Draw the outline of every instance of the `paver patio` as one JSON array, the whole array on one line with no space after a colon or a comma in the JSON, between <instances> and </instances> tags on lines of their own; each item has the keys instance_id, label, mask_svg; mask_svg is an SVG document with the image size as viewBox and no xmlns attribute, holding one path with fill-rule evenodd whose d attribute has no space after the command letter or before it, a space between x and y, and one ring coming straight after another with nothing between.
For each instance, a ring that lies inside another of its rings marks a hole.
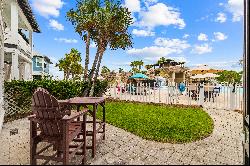
<instances>
[{"instance_id":1,"label":"paver patio","mask_svg":"<svg viewBox=\"0 0 250 166\"><path fill-rule=\"evenodd\" d=\"M205 111L207 111L213 119L215 127L212 135L202 140L191 143L183 144L178 144L162 143L145 140L124 130L107 124L106 131L106 140L99 145L97 149L97 155L93 160L90 156L88 152L88 160L87 164L95 165L102 164L127 164L125 165L134 164L207 164L222 164L239 165L243 164L243 159L241 138L242 126L242 115L236 112L221 110L210 109ZM25 118L5 124L0 137L0 164L29 164L29 121ZM18 130L18 134L10 135L10 130L17 128Z\"/></svg>"}]
</instances>

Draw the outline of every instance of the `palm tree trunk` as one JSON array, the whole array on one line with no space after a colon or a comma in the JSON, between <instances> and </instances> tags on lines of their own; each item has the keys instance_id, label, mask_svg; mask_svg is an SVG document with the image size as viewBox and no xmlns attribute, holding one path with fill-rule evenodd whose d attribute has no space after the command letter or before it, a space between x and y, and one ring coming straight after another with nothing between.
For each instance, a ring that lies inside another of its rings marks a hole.
<instances>
[{"instance_id":1,"label":"palm tree trunk","mask_svg":"<svg viewBox=\"0 0 250 166\"><path fill-rule=\"evenodd\" d=\"M85 64L84 75L84 79L87 80L88 76L88 71L89 59L90 45L90 32L87 32L86 47L86 51Z\"/></svg>"},{"instance_id":2,"label":"palm tree trunk","mask_svg":"<svg viewBox=\"0 0 250 166\"><path fill-rule=\"evenodd\" d=\"M89 76L89 80L92 80L95 73L96 66L101 52L101 48L98 46L97 52L93 63L91 71Z\"/></svg>"},{"instance_id":3,"label":"palm tree trunk","mask_svg":"<svg viewBox=\"0 0 250 166\"><path fill-rule=\"evenodd\" d=\"M97 64L98 58L99 60L100 51L100 47L98 46L94 61L92 65L91 71L88 77L88 82L87 86L88 85L84 91L83 94L84 98L85 97L89 96L90 88L93 76L94 76L95 69Z\"/></svg>"},{"instance_id":4,"label":"palm tree trunk","mask_svg":"<svg viewBox=\"0 0 250 166\"><path fill-rule=\"evenodd\" d=\"M104 49L101 49L100 54L98 61L98 64L96 70L94 79L90 92L90 96L93 96L94 94L94 90L95 84L97 80L98 75L101 63L104 52Z\"/></svg>"}]
</instances>

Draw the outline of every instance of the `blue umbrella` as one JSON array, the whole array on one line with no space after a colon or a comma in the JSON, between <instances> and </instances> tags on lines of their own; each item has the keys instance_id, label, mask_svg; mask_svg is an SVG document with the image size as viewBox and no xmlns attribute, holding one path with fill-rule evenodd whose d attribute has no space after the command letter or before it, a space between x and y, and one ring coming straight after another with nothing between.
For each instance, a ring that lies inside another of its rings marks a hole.
<instances>
[{"instance_id":1,"label":"blue umbrella","mask_svg":"<svg viewBox=\"0 0 250 166\"><path fill-rule=\"evenodd\" d=\"M140 73L137 73L132 76L128 78L135 78L133 79L138 78L148 79L149 77L144 74Z\"/></svg>"}]
</instances>

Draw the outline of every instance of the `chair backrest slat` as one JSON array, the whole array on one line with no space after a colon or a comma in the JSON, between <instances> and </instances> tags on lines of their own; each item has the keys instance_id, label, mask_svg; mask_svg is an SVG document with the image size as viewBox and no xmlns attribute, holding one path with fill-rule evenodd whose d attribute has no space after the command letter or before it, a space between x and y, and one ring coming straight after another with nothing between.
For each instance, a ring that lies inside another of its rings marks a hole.
<instances>
[{"instance_id":1,"label":"chair backrest slat","mask_svg":"<svg viewBox=\"0 0 250 166\"><path fill-rule=\"evenodd\" d=\"M50 95L48 91L42 88L38 88L34 93L32 97L32 110L38 120L38 123L41 129L43 135L48 136L55 137L61 135L62 135L62 119L64 115L64 110L60 110L59 108L59 104L57 100L54 96Z\"/></svg>"}]
</instances>

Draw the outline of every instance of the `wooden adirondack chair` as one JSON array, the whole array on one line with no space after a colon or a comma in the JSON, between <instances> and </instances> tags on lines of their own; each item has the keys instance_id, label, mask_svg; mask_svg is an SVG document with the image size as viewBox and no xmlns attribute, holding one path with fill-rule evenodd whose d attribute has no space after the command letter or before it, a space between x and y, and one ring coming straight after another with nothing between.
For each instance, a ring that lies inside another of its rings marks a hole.
<instances>
[{"instance_id":1,"label":"wooden adirondack chair","mask_svg":"<svg viewBox=\"0 0 250 166\"><path fill-rule=\"evenodd\" d=\"M47 164L50 160L61 162L63 162L63 165L69 165L69 159L76 155L81 155L82 164L84 164L86 159L86 114L88 110L84 109L79 112L69 115L68 114L64 107L60 107L58 102L56 98L51 95L46 91L41 89L35 91L32 97L32 110L33 114L27 118L30 120L30 162L33 166L37 164L37 159L41 159L46 160L44 164ZM53 147L53 151L57 151L53 155L49 156L42 155L42 153L50 147ZM37 144L41 142L47 142L49 145L43 148L37 152ZM83 117L83 121L75 121L78 117ZM82 135L83 137L83 141L79 141L79 137ZM78 142L73 145L69 144L73 142ZM37 129L39 124L39 130ZM73 151L69 150L73 148Z\"/></svg>"}]
</instances>

